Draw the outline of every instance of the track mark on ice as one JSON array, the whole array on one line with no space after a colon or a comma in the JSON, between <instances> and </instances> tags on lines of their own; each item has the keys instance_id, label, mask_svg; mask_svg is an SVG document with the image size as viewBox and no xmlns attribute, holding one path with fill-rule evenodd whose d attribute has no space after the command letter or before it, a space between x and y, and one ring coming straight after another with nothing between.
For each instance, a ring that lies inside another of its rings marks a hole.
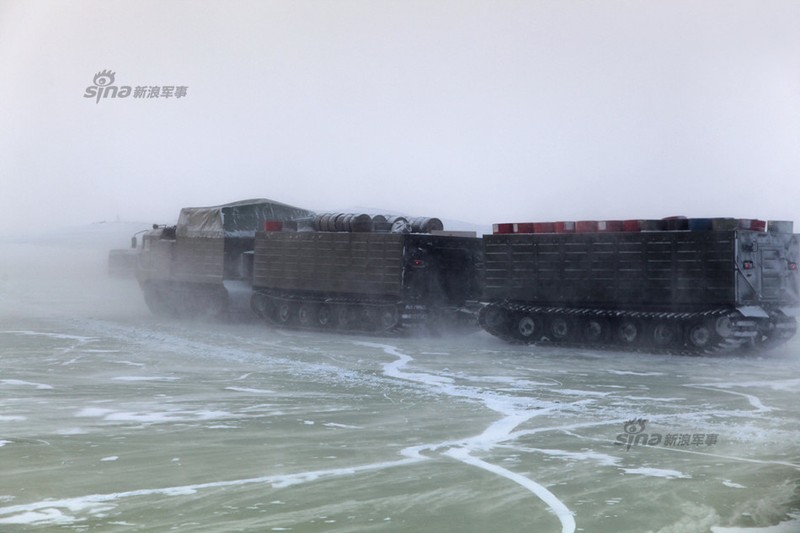
<instances>
[{"instance_id":1,"label":"track mark on ice","mask_svg":"<svg viewBox=\"0 0 800 533\"><path fill-rule=\"evenodd\" d=\"M58 525L74 523L83 520L76 515L83 512L93 515L113 509L115 503L130 498L153 496L189 496L203 490L252 485L269 485L273 488L280 489L299 484L308 483L324 478L339 477L409 465L419 461L419 459L406 458L395 461L382 462L341 468L231 480L161 488L143 489L122 492L102 494L95 494L55 500L47 500L4 507L0 507L0 524Z\"/></svg>"},{"instance_id":2,"label":"track mark on ice","mask_svg":"<svg viewBox=\"0 0 800 533\"><path fill-rule=\"evenodd\" d=\"M117 381L131 382L154 381L177 381L181 379L177 377L163 376L117 376L110 379Z\"/></svg>"},{"instance_id":3,"label":"track mark on ice","mask_svg":"<svg viewBox=\"0 0 800 533\"><path fill-rule=\"evenodd\" d=\"M647 376L661 376L666 374L659 372L644 372L628 371L610 370L606 370L607 373L618 375L624 375Z\"/></svg>"},{"instance_id":4,"label":"track mark on ice","mask_svg":"<svg viewBox=\"0 0 800 533\"><path fill-rule=\"evenodd\" d=\"M70 341L75 344L64 348L57 349L53 354L64 355L74 351L82 346L100 340L96 337L92 337L43 332L28 330L8 330L0 332L18 336L43 337L58 340ZM67 365L75 363L78 358L61 363Z\"/></svg>"},{"instance_id":5,"label":"track mark on ice","mask_svg":"<svg viewBox=\"0 0 800 533\"><path fill-rule=\"evenodd\" d=\"M730 387L739 386L735 383L731 383L727 384L688 384L684 386L697 389L707 390L715 392L721 392L739 396L746 398L752 407L753 407L760 413L773 411L775 408L765 406L757 396L749 394L728 390Z\"/></svg>"},{"instance_id":6,"label":"track mark on ice","mask_svg":"<svg viewBox=\"0 0 800 533\"><path fill-rule=\"evenodd\" d=\"M545 487L526 477L499 466L487 462L472 456L466 448L452 448L443 453L460 461L483 469L508 479L522 486L531 492L548 505L558 518L562 525L562 533L570 533L575 531L576 525L572 512L551 492Z\"/></svg>"},{"instance_id":7,"label":"track mark on ice","mask_svg":"<svg viewBox=\"0 0 800 533\"><path fill-rule=\"evenodd\" d=\"M542 485L522 475L473 456L471 452L477 450L487 451L511 439L516 428L533 417L549 411L549 409L532 410L531 401L488 392L472 387L457 386L451 378L422 373L407 372L403 369L412 361L412 357L399 351L397 347L391 345L367 342L354 342L358 345L378 349L397 358L383 365L383 372L386 376L431 386L446 395L480 401L489 409L502 415L502 418L489 425L481 434L465 439L406 448L401 453L410 459L420 459L426 457L420 453L424 450L432 451L447 448L442 454L472 466L480 468L515 482L532 493L547 505L560 521L562 526L562 533L573 533L576 529L576 523L572 512L559 498Z\"/></svg>"},{"instance_id":8,"label":"track mark on ice","mask_svg":"<svg viewBox=\"0 0 800 533\"><path fill-rule=\"evenodd\" d=\"M24 330L19 331L4 331L1 333L7 333L22 336L40 336L62 340L70 340L77 341L80 343L86 343L100 340L95 337L90 337L71 335Z\"/></svg>"},{"instance_id":9,"label":"track mark on ice","mask_svg":"<svg viewBox=\"0 0 800 533\"><path fill-rule=\"evenodd\" d=\"M635 474L653 477L660 477L668 479L683 478L691 479L691 476L675 470L665 469L660 469L645 467L639 468L626 468L622 470L627 474Z\"/></svg>"},{"instance_id":10,"label":"track mark on ice","mask_svg":"<svg viewBox=\"0 0 800 533\"><path fill-rule=\"evenodd\" d=\"M274 391L266 389L260 389L241 387L225 387L225 390L230 390L230 391L247 393L260 394L273 394Z\"/></svg>"},{"instance_id":11,"label":"track mark on ice","mask_svg":"<svg viewBox=\"0 0 800 533\"><path fill-rule=\"evenodd\" d=\"M0 385L21 386L32 386L40 390L48 390L53 389L53 386L45 384L35 383L21 380L13 379L5 379L0 381Z\"/></svg>"}]
</instances>

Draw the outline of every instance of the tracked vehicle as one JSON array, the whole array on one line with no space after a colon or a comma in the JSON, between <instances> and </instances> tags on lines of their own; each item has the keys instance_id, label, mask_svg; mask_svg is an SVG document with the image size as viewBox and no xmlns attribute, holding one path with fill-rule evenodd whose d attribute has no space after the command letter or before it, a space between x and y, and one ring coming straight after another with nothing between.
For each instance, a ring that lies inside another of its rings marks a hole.
<instances>
[{"instance_id":1,"label":"tracked vehicle","mask_svg":"<svg viewBox=\"0 0 800 533\"><path fill-rule=\"evenodd\" d=\"M289 222L307 218L313 214L308 210L264 199L242 201L218 206L182 209L176 226L156 226L142 236L137 255L136 276L143 291L146 303L155 315L181 317L226 317L239 300L249 301L250 272L247 258L252 255L256 232L268 219Z\"/></svg>"},{"instance_id":2,"label":"tracked vehicle","mask_svg":"<svg viewBox=\"0 0 800 533\"><path fill-rule=\"evenodd\" d=\"M481 240L473 236L443 232L437 219L422 219L402 228L403 220L383 221L350 215L338 228L323 216L316 220L316 232L267 231L256 234L253 268L253 290L252 305L254 312L270 323L297 328L376 333L393 333L410 329L432 331L454 327L477 327L476 318L480 293Z\"/></svg>"},{"instance_id":3,"label":"tracked vehicle","mask_svg":"<svg viewBox=\"0 0 800 533\"><path fill-rule=\"evenodd\" d=\"M147 304L154 314L184 318L256 315L273 324L293 328L382 333L414 329L436 330L453 326L477 328L480 292L481 241L476 236L443 231L442 222L434 218L404 218L342 213L315 214L308 210L259 198L219 206L182 209L176 226L156 226L142 235L136 254L136 274Z\"/></svg>"},{"instance_id":4,"label":"tracked vehicle","mask_svg":"<svg viewBox=\"0 0 800 533\"><path fill-rule=\"evenodd\" d=\"M141 237L136 256L136 274L148 305L155 314L184 317L226 317L239 312L284 327L351 332L392 333L409 329L437 330L447 326L478 326L508 342L695 354L769 349L795 336L800 305L800 235L794 234L792 222L729 219L685 219L499 224L484 238L444 231L440 220L339 213L316 214L308 210L262 199L202 208L184 208L176 226L156 226Z\"/></svg>"},{"instance_id":5,"label":"tracked vehicle","mask_svg":"<svg viewBox=\"0 0 800 533\"><path fill-rule=\"evenodd\" d=\"M480 312L480 324L487 332L513 343L572 345L681 353L710 353L735 351L748 348L766 349L783 343L795 334L800 306L798 263L800 248L790 222L769 222L732 219L687 219L678 217L666 220L511 224L496 224L492 235L484 235L485 257L484 299L489 304Z\"/></svg>"}]
</instances>

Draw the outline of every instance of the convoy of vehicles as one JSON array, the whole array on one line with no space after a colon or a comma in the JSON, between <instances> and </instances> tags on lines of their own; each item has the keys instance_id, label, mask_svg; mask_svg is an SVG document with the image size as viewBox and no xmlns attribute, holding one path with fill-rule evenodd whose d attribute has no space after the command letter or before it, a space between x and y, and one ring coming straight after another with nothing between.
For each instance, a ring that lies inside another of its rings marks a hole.
<instances>
[{"instance_id":1,"label":"convoy of vehicles","mask_svg":"<svg viewBox=\"0 0 800 533\"><path fill-rule=\"evenodd\" d=\"M445 231L439 219L340 213L321 214L263 199L205 208L183 208L176 226L155 226L137 241L136 274L149 307L155 314L188 317L254 313L269 323L287 327L377 334L474 326L513 343L551 344L678 353L708 353L771 348L794 336L800 304L799 280L800 235L793 234L791 222L732 219L685 219L496 224L492 235Z\"/></svg>"}]
</instances>

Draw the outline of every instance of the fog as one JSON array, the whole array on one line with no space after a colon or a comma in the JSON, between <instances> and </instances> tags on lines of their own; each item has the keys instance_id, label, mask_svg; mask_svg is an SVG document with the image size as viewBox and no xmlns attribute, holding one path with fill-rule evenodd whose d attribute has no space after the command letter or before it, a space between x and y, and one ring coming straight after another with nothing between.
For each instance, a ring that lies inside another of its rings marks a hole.
<instances>
[{"instance_id":1,"label":"fog","mask_svg":"<svg viewBox=\"0 0 800 533\"><path fill-rule=\"evenodd\" d=\"M149 312L135 279L106 276L107 250L139 229L139 225L113 222L42 234L35 238L0 238L0 527L4 531L275 531L398 532L641 531L672 533L791 533L800 525L796 393L800 379L800 345L797 338L769 353L745 356L693 357L511 345L480 331L456 335L391 337L284 330L253 321L199 321L158 318ZM649 440L622 447L633 420Z\"/></svg>"},{"instance_id":2,"label":"fog","mask_svg":"<svg viewBox=\"0 0 800 533\"><path fill-rule=\"evenodd\" d=\"M0 10L0 235L107 221L171 222L182 206L218 204L245 198L265 197L319 211L357 205L486 224L507 221L662 217L672 215L798 219L796 201L800 194L800 5L794 1L560 2L463 1L211 2L37 2L2 0ZM83 96L102 70L114 73L114 87L185 87L185 96L96 98Z\"/></svg>"}]
</instances>

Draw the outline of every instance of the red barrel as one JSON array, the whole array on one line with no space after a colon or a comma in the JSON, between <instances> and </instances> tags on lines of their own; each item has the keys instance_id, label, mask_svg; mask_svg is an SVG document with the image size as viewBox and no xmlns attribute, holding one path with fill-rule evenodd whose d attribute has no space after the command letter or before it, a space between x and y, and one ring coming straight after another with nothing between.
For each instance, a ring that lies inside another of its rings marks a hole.
<instances>
[{"instance_id":1,"label":"red barrel","mask_svg":"<svg viewBox=\"0 0 800 533\"><path fill-rule=\"evenodd\" d=\"M542 222L540 223L533 223L533 229L534 233L555 233L555 224L551 222Z\"/></svg>"},{"instance_id":2,"label":"red barrel","mask_svg":"<svg viewBox=\"0 0 800 533\"><path fill-rule=\"evenodd\" d=\"M512 234L514 231L514 223L500 223L498 224L493 224L493 234Z\"/></svg>"},{"instance_id":3,"label":"red barrel","mask_svg":"<svg viewBox=\"0 0 800 533\"><path fill-rule=\"evenodd\" d=\"M571 221L561 221L554 223L554 228L556 233L575 233L575 222Z\"/></svg>"},{"instance_id":4,"label":"red barrel","mask_svg":"<svg viewBox=\"0 0 800 533\"><path fill-rule=\"evenodd\" d=\"M283 222L279 220L267 220L264 224L264 232L278 232L282 231L283 227Z\"/></svg>"},{"instance_id":5,"label":"red barrel","mask_svg":"<svg viewBox=\"0 0 800 533\"><path fill-rule=\"evenodd\" d=\"M625 220L622 224L622 231L627 232L641 232L642 228L641 220Z\"/></svg>"},{"instance_id":6,"label":"red barrel","mask_svg":"<svg viewBox=\"0 0 800 533\"><path fill-rule=\"evenodd\" d=\"M534 223L515 223L513 231L516 233L525 234L534 233Z\"/></svg>"},{"instance_id":7,"label":"red barrel","mask_svg":"<svg viewBox=\"0 0 800 533\"><path fill-rule=\"evenodd\" d=\"M598 231L598 221L579 221L575 223L576 231L578 233L594 233Z\"/></svg>"},{"instance_id":8,"label":"red barrel","mask_svg":"<svg viewBox=\"0 0 800 533\"><path fill-rule=\"evenodd\" d=\"M754 231L763 232L766 230L766 222L761 220L753 219L739 219L739 228L742 229Z\"/></svg>"}]
</instances>

